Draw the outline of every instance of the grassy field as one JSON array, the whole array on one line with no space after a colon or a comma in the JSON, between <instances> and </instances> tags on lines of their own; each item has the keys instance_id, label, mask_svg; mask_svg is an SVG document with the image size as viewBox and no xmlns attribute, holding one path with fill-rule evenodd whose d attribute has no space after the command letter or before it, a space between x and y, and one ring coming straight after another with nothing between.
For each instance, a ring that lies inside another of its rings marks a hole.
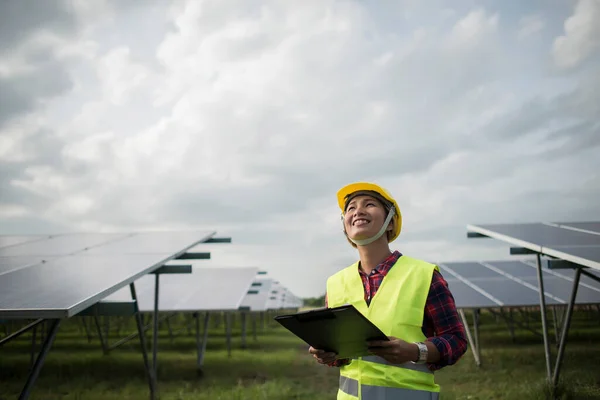
<instances>
[{"instance_id":1,"label":"grassy field","mask_svg":"<svg viewBox=\"0 0 600 400\"><path fill-rule=\"evenodd\" d=\"M254 340L250 333L247 339L248 349L240 349L239 327L234 328L233 351L230 359L227 354L223 327L212 328L202 377L196 371L195 338L184 329L176 335L172 344L165 328L160 332L158 388L161 399L281 399L335 399L338 370L319 365L309 356L303 343L273 323ZM73 321L62 326L33 392L32 399L147 399L149 394L137 341L130 342L104 356L96 337L89 343L82 331ZM480 335L483 365L477 369L470 351L457 364L436 373L437 380L442 387L442 399L546 399L545 362L541 338L522 330L517 330L515 341L511 339L505 324L497 321L490 314L483 314ZM600 399L600 317L598 313L579 312L575 315L562 373L562 377L558 399ZM0 400L17 398L25 381L29 366L30 333L0 348ZM134 330L132 325L121 333ZM173 326L183 323L173 320Z\"/></svg>"}]
</instances>

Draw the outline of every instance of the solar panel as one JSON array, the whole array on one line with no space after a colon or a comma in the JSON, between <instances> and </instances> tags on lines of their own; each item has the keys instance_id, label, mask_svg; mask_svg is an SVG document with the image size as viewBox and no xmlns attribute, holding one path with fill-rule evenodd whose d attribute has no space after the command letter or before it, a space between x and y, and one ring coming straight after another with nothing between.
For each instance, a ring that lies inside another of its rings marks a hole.
<instances>
[{"instance_id":1,"label":"solar panel","mask_svg":"<svg viewBox=\"0 0 600 400\"><path fill-rule=\"evenodd\" d=\"M441 272L446 279L454 297L458 308L483 308L505 306L539 306L539 294L536 267L529 262L515 261L483 261L481 262L452 262L439 264ZM551 282L544 287L546 304L551 305L564 304L568 302L573 280L572 271L570 276L552 271L544 270L544 282ZM585 288L577 297L577 304L600 304L600 283L586 283Z\"/></svg>"},{"instance_id":2,"label":"solar panel","mask_svg":"<svg viewBox=\"0 0 600 400\"><path fill-rule=\"evenodd\" d=\"M530 223L528 224L509 224L487 225L478 225L479 228L498 234L503 235L507 238L516 240L543 247L574 245L580 246L583 245L600 245L600 236L578 231L566 229L555 226L538 223Z\"/></svg>"},{"instance_id":3,"label":"solar panel","mask_svg":"<svg viewBox=\"0 0 600 400\"><path fill-rule=\"evenodd\" d=\"M487 268L482 267L482 265L476 262L465 262L463 263L445 263L446 266L450 266L454 271L463 276L467 277L471 280L482 278L486 279L493 278L501 278L501 275Z\"/></svg>"},{"instance_id":4,"label":"solar panel","mask_svg":"<svg viewBox=\"0 0 600 400\"><path fill-rule=\"evenodd\" d=\"M86 254L94 255L117 254L145 254L173 252L173 249L179 249L184 247L190 243L193 239L197 239L199 236L198 232L144 232L125 237L120 240L107 243L87 250ZM215 233L210 232L200 234L207 239Z\"/></svg>"},{"instance_id":5,"label":"solar panel","mask_svg":"<svg viewBox=\"0 0 600 400\"><path fill-rule=\"evenodd\" d=\"M268 310L278 310L282 308L281 293L284 287L278 282L273 282L268 298L266 306Z\"/></svg>"},{"instance_id":6,"label":"solar panel","mask_svg":"<svg viewBox=\"0 0 600 400\"><path fill-rule=\"evenodd\" d=\"M0 275L22 268L43 262L48 257L26 257L0 257Z\"/></svg>"},{"instance_id":7,"label":"solar panel","mask_svg":"<svg viewBox=\"0 0 600 400\"><path fill-rule=\"evenodd\" d=\"M0 317L35 318L63 318L72 316L95 303L111 293L111 288L124 285L160 266L170 254L154 255L118 255L97 257L85 256L71 256L53 260L5 274L0 281Z\"/></svg>"},{"instance_id":8,"label":"solar panel","mask_svg":"<svg viewBox=\"0 0 600 400\"><path fill-rule=\"evenodd\" d=\"M558 297L564 300L565 303L568 302L572 291L572 284L559 277L544 277L544 291L549 292ZM579 304L593 304L600 303L600 291L592 289L589 286L579 285L577 292L576 303ZM533 285L537 285L537 280L530 278L523 279Z\"/></svg>"},{"instance_id":9,"label":"solar panel","mask_svg":"<svg viewBox=\"0 0 600 400\"><path fill-rule=\"evenodd\" d=\"M550 249L545 249L544 253L548 255L563 259L568 259L582 265L587 261L593 262L599 265L597 268L600 268L600 244L597 246L556 246Z\"/></svg>"},{"instance_id":10,"label":"solar panel","mask_svg":"<svg viewBox=\"0 0 600 400\"><path fill-rule=\"evenodd\" d=\"M600 269L600 234L589 231L575 230L566 228L551 224L537 223L527 224L507 224L485 225L469 225L468 229L490 237L532 250L539 253L559 258L584 266Z\"/></svg>"},{"instance_id":11,"label":"solar panel","mask_svg":"<svg viewBox=\"0 0 600 400\"><path fill-rule=\"evenodd\" d=\"M11 246L18 244L34 241L36 240L40 240L44 238L48 238L48 236L40 235L21 235L17 236L9 235L0 235L0 248Z\"/></svg>"},{"instance_id":12,"label":"solar panel","mask_svg":"<svg viewBox=\"0 0 600 400\"><path fill-rule=\"evenodd\" d=\"M255 278L259 268L245 267L230 268L216 267L212 268L204 267L194 267L191 274L185 274L161 275L159 279L159 310L170 312L217 311L237 310ZM139 308L141 312L150 312L154 310L154 287L155 277L146 275L136 281L136 285ZM130 299L129 290L123 289L106 298L106 301Z\"/></svg>"},{"instance_id":13,"label":"solar panel","mask_svg":"<svg viewBox=\"0 0 600 400\"><path fill-rule=\"evenodd\" d=\"M58 256L67 255L82 251L88 248L104 244L111 241L123 238L131 234L121 234L93 233L83 233L81 234L69 234L52 237L38 241L26 242L16 245L0 249L0 256Z\"/></svg>"},{"instance_id":14,"label":"solar panel","mask_svg":"<svg viewBox=\"0 0 600 400\"><path fill-rule=\"evenodd\" d=\"M557 222L556 224L561 226L573 228L592 232L600 233L600 221L592 221L588 222Z\"/></svg>"},{"instance_id":15,"label":"solar panel","mask_svg":"<svg viewBox=\"0 0 600 400\"><path fill-rule=\"evenodd\" d=\"M560 277L569 281L569 282L573 282L575 274L575 270L571 269L551 270L543 269L544 279L548 276L555 276ZM591 287L596 291L600 292L600 282L597 281L582 274L580 277L580 285ZM594 270L587 269L588 273L599 276L600 273ZM533 268L535 268L535 261L525 262L525 263L530 265Z\"/></svg>"},{"instance_id":16,"label":"solar panel","mask_svg":"<svg viewBox=\"0 0 600 400\"><path fill-rule=\"evenodd\" d=\"M253 282L262 284L251 288L258 291L258 293L246 294L241 304L241 307L249 307L251 311L267 311L267 301L270 294L271 288L273 281L272 279L257 279Z\"/></svg>"},{"instance_id":17,"label":"solar panel","mask_svg":"<svg viewBox=\"0 0 600 400\"><path fill-rule=\"evenodd\" d=\"M122 287L161 266L169 259L201 241L208 239L214 233L206 232L188 232L183 235L176 235L178 240L172 240L169 232L154 236L157 248L165 253L92 255L86 254L70 255L51 259L44 263L29 266L3 274L0 280L0 317L25 318L63 318L72 316L102 299ZM81 235L65 235L42 241L23 244L2 249L0 251L21 254L31 250L31 255L62 254L83 249L82 246L91 246L104 244L111 240L123 239L131 234L83 234Z\"/></svg>"},{"instance_id":18,"label":"solar panel","mask_svg":"<svg viewBox=\"0 0 600 400\"><path fill-rule=\"evenodd\" d=\"M501 306L502 304L495 301L469 286L465 283L457 279L447 279L448 286L454 297L457 308L492 308Z\"/></svg>"},{"instance_id":19,"label":"solar panel","mask_svg":"<svg viewBox=\"0 0 600 400\"><path fill-rule=\"evenodd\" d=\"M520 279L523 278L537 278L537 268L534 261L533 265L527 263L523 261L492 261L486 263L503 272L510 275ZM547 271L543 271L546 276L553 276Z\"/></svg>"}]
</instances>

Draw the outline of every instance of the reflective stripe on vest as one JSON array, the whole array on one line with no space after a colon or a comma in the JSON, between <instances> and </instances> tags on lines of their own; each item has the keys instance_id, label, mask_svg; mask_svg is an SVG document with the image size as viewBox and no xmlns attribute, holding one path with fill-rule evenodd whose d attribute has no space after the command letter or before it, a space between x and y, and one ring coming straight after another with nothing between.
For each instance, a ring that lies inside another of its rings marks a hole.
<instances>
[{"instance_id":1,"label":"reflective stripe on vest","mask_svg":"<svg viewBox=\"0 0 600 400\"><path fill-rule=\"evenodd\" d=\"M344 376L340 375L339 384L339 389L345 393L349 395L358 397L358 381Z\"/></svg>"},{"instance_id":2,"label":"reflective stripe on vest","mask_svg":"<svg viewBox=\"0 0 600 400\"><path fill-rule=\"evenodd\" d=\"M367 385L363 384L361 387L361 400L395 400L399 399L406 400L439 400L439 392L433 392L399 388ZM344 376L340 376L339 389L345 393L351 396L359 397L358 381Z\"/></svg>"},{"instance_id":3,"label":"reflective stripe on vest","mask_svg":"<svg viewBox=\"0 0 600 400\"><path fill-rule=\"evenodd\" d=\"M390 366L395 367L408 369L425 373L432 374L434 373L424 364L414 364L409 362L402 364L393 364L381 357L373 355L374 356L367 356L360 358L364 361L366 361ZM358 360L355 357L354 360Z\"/></svg>"}]
</instances>

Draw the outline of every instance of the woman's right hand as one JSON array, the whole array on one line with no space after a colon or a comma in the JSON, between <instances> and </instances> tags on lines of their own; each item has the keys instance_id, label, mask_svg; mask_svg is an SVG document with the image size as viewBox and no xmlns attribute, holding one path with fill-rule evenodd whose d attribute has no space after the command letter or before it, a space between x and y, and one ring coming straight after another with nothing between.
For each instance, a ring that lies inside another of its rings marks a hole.
<instances>
[{"instance_id":1,"label":"woman's right hand","mask_svg":"<svg viewBox=\"0 0 600 400\"><path fill-rule=\"evenodd\" d=\"M332 352L327 352L323 350L316 349L311 346L309 349L309 353L312 354L315 359L321 364L329 364L333 362L337 359L337 354L336 354Z\"/></svg>"}]
</instances>

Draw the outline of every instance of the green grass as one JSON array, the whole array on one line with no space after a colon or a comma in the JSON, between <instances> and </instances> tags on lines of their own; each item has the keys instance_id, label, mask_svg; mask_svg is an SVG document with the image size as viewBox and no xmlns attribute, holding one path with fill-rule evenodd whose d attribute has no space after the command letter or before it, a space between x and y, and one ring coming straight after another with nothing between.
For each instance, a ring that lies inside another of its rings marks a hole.
<instances>
[{"instance_id":1,"label":"green grass","mask_svg":"<svg viewBox=\"0 0 600 400\"><path fill-rule=\"evenodd\" d=\"M338 370L319 365L309 356L302 341L271 323L264 332L259 332L256 342L249 331L247 349L240 349L239 327L234 328L233 350L230 358L227 353L223 328L212 327L202 375L196 372L195 337L183 329L171 341L164 325L160 333L158 365L158 389L161 399L335 399ZM62 326L33 392L32 399L147 399L149 393L138 342L134 340L106 355L102 353L97 337L89 343L82 330L72 320ZM541 338L522 330L516 330L516 340L512 340L505 325L484 313L480 333L483 366L477 368L470 349L457 365L436 372L436 379L442 387L442 399L546 399L545 362ZM581 312L575 314L557 394L559 399L600 399L600 315ZM0 348L0 400L17 398L29 370L31 334L26 334ZM184 326L182 317L172 319L172 328ZM133 324L121 330L121 336L133 330ZM113 342L119 338L113 332L111 338ZM557 348L552 345L554 356Z\"/></svg>"}]
</instances>

